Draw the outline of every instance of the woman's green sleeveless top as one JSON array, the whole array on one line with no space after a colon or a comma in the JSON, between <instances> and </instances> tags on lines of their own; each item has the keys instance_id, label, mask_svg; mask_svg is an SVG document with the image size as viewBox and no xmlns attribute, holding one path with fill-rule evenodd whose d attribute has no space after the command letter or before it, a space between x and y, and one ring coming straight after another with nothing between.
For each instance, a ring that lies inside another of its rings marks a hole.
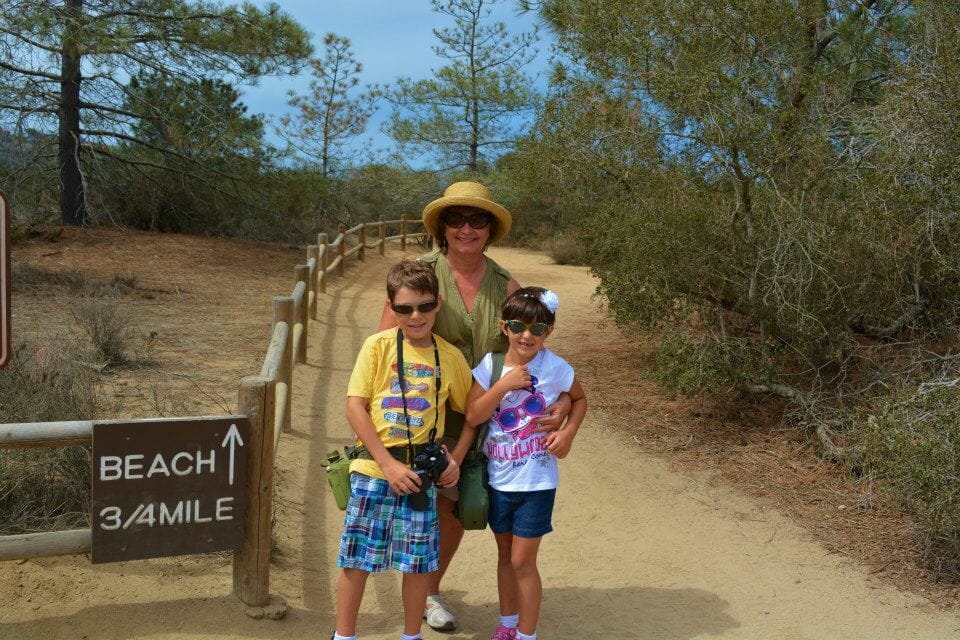
<instances>
[{"instance_id":1,"label":"woman's green sleeveless top","mask_svg":"<svg viewBox=\"0 0 960 640\"><path fill-rule=\"evenodd\" d=\"M440 251L421 256L420 260L431 264L438 278L442 303L432 331L457 347L463 354L471 367L475 367L487 352L506 352L507 342L499 327L500 309L506 297L510 273L486 256L487 267L477 293L472 310L468 313L444 255Z\"/></svg>"},{"instance_id":2,"label":"woman's green sleeveless top","mask_svg":"<svg viewBox=\"0 0 960 640\"><path fill-rule=\"evenodd\" d=\"M433 332L450 342L462 352L471 368L476 366L487 352L505 352L507 348L506 338L499 329L500 308L507 295L507 285L510 279L510 273L486 256L487 267L474 301L473 309L468 313L458 288L448 266L445 255L438 251L420 257L420 260L431 264L438 278L442 303L434 325ZM444 437L459 438L465 416L453 411L447 406Z\"/></svg>"}]
</instances>

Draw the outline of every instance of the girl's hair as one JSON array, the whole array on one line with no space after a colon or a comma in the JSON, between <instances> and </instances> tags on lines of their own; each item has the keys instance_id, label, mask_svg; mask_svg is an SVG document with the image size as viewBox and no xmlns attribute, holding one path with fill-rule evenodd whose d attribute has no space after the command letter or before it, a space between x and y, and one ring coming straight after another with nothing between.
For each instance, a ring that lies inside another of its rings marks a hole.
<instances>
[{"instance_id":1,"label":"girl's hair","mask_svg":"<svg viewBox=\"0 0 960 640\"><path fill-rule=\"evenodd\" d=\"M501 308L501 319L506 320L519 320L527 323L542 322L552 326L555 322L555 314L550 311L541 299L542 294L546 292L545 288L532 286L530 287L522 287L507 297Z\"/></svg>"},{"instance_id":2,"label":"girl's hair","mask_svg":"<svg viewBox=\"0 0 960 640\"><path fill-rule=\"evenodd\" d=\"M413 259L404 259L392 266L387 275L387 291L388 299L393 302L397 291L402 287L407 287L421 293L429 294L435 297L439 296L439 286L437 277L432 267L427 263Z\"/></svg>"},{"instance_id":3,"label":"girl's hair","mask_svg":"<svg viewBox=\"0 0 960 640\"><path fill-rule=\"evenodd\" d=\"M439 217L439 221L437 235L435 239L438 247L442 254L447 254L448 244L445 235L446 227L445 220L446 210L444 210ZM484 212L488 215L490 221L488 228L490 232L487 241L483 248L484 252L490 243L489 239L496 236L498 228L498 221L496 217L488 212Z\"/></svg>"}]
</instances>

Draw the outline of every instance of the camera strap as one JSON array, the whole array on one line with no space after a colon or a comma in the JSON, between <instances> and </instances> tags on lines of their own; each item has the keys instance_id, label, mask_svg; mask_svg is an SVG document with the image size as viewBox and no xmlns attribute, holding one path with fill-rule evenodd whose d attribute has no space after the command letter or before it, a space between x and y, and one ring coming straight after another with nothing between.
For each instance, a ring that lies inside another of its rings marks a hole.
<instances>
[{"instance_id":1,"label":"camera strap","mask_svg":"<svg viewBox=\"0 0 960 640\"><path fill-rule=\"evenodd\" d=\"M410 460L413 460L414 447L411 434L412 428L410 421L405 393L405 385L403 351L403 331L398 327L396 340L398 385L401 393L405 426L407 431ZM435 382L435 422L429 433L429 442L434 444L438 428L439 414L439 392L441 384L441 373L438 347L435 337L431 334L431 340L434 352L435 362L434 374Z\"/></svg>"}]
</instances>

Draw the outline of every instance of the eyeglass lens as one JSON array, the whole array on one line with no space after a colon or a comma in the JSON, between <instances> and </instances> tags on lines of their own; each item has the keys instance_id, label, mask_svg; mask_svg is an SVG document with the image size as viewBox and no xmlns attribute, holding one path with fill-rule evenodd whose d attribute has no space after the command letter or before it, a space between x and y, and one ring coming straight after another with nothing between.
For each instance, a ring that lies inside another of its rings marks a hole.
<instances>
[{"instance_id":1,"label":"eyeglass lens","mask_svg":"<svg viewBox=\"0 0 960 640\"><path fill-rule=\"evenodd\" d=\"M407 315L412 314L415 309L421 313L427 313L434 310L438 304L438 300L432 300L415 305L397 304L391 304L391 307L394 312L403 315Z\"/></svg>"},{"instance_id":2,"label":"eyeglass lens","mask_svg":"<svg viewBox=\"0 0 960 640\"><path fill-rule=\"evenodd\" d=\"M539 337L545 335L549 328L549 325L545 323L539 323L527 324L517 320L510 320L505 323L507 327L513 334L519 334L528 329L532 335Z\"/></svg>"},{"instance_id":3,"label":"eyeglass lens","mask_svg":"<svg viewBox=\"0 0 960 640\"><path fill-rule=\"evenodd\" d=\"M490 223L490 217L487 213L482 213L466 216L459 212L448 211L444 215L444 221L446 225L456 229L462 228L467 223L472 229L481 229L487 227Z\"/></svg>"}]
</instances>

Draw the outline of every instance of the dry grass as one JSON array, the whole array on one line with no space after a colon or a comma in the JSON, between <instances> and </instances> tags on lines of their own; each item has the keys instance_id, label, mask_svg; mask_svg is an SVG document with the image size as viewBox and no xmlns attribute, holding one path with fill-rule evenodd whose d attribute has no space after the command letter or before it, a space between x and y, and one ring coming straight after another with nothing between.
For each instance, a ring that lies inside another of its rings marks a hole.
<instances>
[{"instance_id":1,"label":"dry grass","mask_svg":"<svg viewBox=\"0 0 960 640\"><path fill-rule=\"evenodd\" d=\"M0 533L13 533L84 526L89 505L90 464L89 450L79 447L54 449L0 450ZM22 343L16 347L14 358L0 374L0 423L40 422L96 418L100 409L99 379L91 370L81 364L89 355L83 350L62 348L44 349L32 344Z\"/></svg>"}]
</instances>

